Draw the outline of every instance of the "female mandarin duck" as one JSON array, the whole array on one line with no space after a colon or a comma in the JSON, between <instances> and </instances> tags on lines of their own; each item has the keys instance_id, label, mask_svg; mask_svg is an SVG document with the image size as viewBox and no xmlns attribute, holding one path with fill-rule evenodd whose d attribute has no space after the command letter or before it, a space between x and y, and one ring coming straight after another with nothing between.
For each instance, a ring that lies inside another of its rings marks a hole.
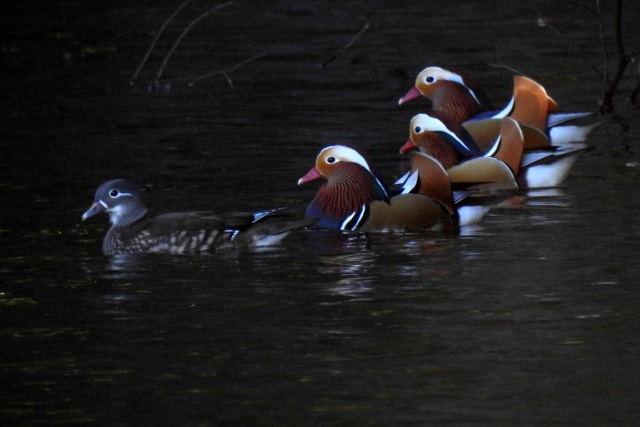
<instances>
[{"instance_id":1,"label":"female mandarin duck","mask_svg":"<svg viewBox=\"0 0 640 427\"><path fill-rule=\"evenodd\" d=\"M405 152L415 149L433 156L440 161L447 170L455 185L460 178L460 168L465 170L465 179L473 179L473 174L485 174L485 168L490 166L480 166L479 158L496 158L507 164L516 178L518 186L522 188L533 188L558 186L565 180L574 164L590 147L584 144L573 144L569 146L551 146L547 137L535 128L517 124L512 118L493 119L491 124L500 126L495 133L489 133L482 129L482 138L492 138L494 142L489 148L483 140L481 151L472 156L460 159L460 144L456 139L471 136L471 140L475 140L476 128L469 128L470 132L460 133L449 127L439 118L443 114L419 114L412 118L410 126L410 138L400 151ZM506 175L500 175L501 187L508 181ZM473 157L473 161L467 160Z\"/></svg>"},{"instance_id":2,"label":"female mandarin duck","mask_svg":"<svg viewBox=\"0 0 640 427\"><path fill-rule=\"evenodd\" d=\"M304 177L299 179L298 185L324 177L327 182L321 187L307 209L306 217L318 219L316 225L322 228L350 231L419 231L439 228L448 232L456 231L458 222L448 177L443 168L433 159L429 165L430 169L422 172L425 187L429 189L422 194L408 193L391 196L387 188L378 175L374 165L360 149L344 145L335 145L324 148L318 155L315 164Z\"/></svg>"},{"instance_id":3,"label":"female mandarin duck","mask_svg":"<svg viewBox=\"0 0 640 427\"><path fill-rule=\"evenodd\" d=\"M103 241L103 254L108 255L155 252L175 254L205 252L220 248L246 246L263 246L277 244L293 229L309 225L314 222L307 219L279 224L263 224L263 220L281 209L276 209L255 213L238 213L216 214L205 212L190 212L165 214L151 218L147 217L147 208L144 203L142 190L128 180L117 179L103 183L96 191L94 203L82 216L83 221L102 212L108 213L112 224Z\"/></svg>"},{"instance_id":4,"label":"female mandarin duck","mask_svg":"<svg viewBox=\"0 0 640 427\"><path fill-rule=\"evenodd\" d=\"M464 122L486 118L500 118L509 116L524 124L535 127L548 133L554 145L577 141L583 142L589 133L598 123L585 126L557 126L561 123L571 120L592 115L592 113L557 113L558 107L555 101L547 95L546 90L536 82L523 76L514 76L514 92L510 101L502 111L491 111L490 105L485 99L484 93L464 74L437 67L427 67L418 74L414 87L398 101L400 105L417 98L424 97L431 100L433 110L442 111L452 116L457 122ZM522 114L527 115L527 121L519 116ZM532 112L538 114L532 118Z\"/></svg>"}]
</instances>

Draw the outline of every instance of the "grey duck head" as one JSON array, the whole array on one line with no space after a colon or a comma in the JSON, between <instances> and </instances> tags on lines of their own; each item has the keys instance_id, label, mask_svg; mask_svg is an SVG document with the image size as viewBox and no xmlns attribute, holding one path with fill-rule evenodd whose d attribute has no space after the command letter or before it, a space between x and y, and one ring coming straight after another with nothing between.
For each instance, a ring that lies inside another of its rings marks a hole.
<instances>
[{"instance_id":1,"label":"grey duck head","mask_svg":"<svg viewBox=\"0 0 640 427\"><path fill-rule=\"evenodd\" d=\"M110 220L114 227L125 227L135 222L145 216L147 209L143 202L144 198L144 193L140 188L131 182L125 179L117 179L105 182L97 188L93 204L82 216L83 221L102 212L109 214Z\"/></svg>"}]
</instances>

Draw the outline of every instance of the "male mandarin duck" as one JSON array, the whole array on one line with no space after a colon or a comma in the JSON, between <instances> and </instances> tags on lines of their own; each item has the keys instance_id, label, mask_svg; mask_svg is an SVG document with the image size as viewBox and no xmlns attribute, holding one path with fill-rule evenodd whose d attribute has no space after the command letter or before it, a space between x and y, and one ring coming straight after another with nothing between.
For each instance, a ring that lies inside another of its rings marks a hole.
<instances>
[{"instance_id":1,"label":"male mandarin duck","mask_svg":"<svg viewBox=\"0 0 640 427\"><path fill-rule=\"evenodd\" d=\"M316 226L323 228L347 231L419 231L437 229L454 233L457 229L458 221L447 174L437 161L433 160L430 164L430 169L422 172L425 186L431 189L423 194L411 193L392 195L379 177L373 164L361 150L347 145L334 145L323 148L318 155L315 164L306 175L299 179L298 185L321 178L326 179L305 212L308 218L318 218Z\"/></svg>"},{"instance_id":2,"label":"male mandarin duck","mask_svg":"<svg viewBox=\"0 0 640 427\"><path fill-rule=\"evenodd\" d=\"M106 211L112 224L103 241L103 254L108 255L154 252L176 254L205 252L228 247L257 247L277 244L290 232L294 229L312 224L314 221L307 219L276 224L263 223L264 219L272 216L282 208L253 213L244 212L217 214L205 212L193 212L169 213L150 218L146 215L148 210L143 201L144 197L143 191L130 181L123 179L116 179L104 183L97 189L93 204L82 216L82 221Z\"/></svg>"},{"instance_id":3,"label":"male mandarin duck","mask_svg":"<svg viewBox=\"0 0 640 427\"><path fill-rule=\"evenodd\" d=\"M508 166L496 158L481 158L473 159L468 162L471 168L463 167L453 167L453 178L445 170L437 159L429 155L414 150L411 154L410 170L395 182L395 189L398 194L414 193L421 194L442 202L452 212L457 210L458 218L458 225L461 227L477 223L494 206L504 201L508 196L498 190L511 190L517 188L515 177ZM500 150L506 158L508 152L517 152L518 148L505 144ZM484 176L479 176L475 171L474 165L484 171ZM469 177L469 170L474 171L473 177ZM458 189L452 193L453 187Z\"/></svg>"},{"instance_id":4,"label":"male mandarin duck","mask_svg":"<svg viewBox=\"0 0 640 427\"><path fill-rule=\"evenodd\" d=\"M474 163L484 171L485 176L480 177L476 172L470 180L464 166L453 172L458 175L452 179L446 174L441 173L438 178L443 181L438 186L434 186L434 178L427 175L433 170L438 169L443 170L442 165L434 158L426 154L413 151L411 158L410 170L395 183L400 189L400 194L413 193L422 194L438 200L446 200L450 208L452 198L458 214L458 223L460 227L466 226L479 222L486 213L494 206L502 202L509 196L496 190L511 190L517 187L514 176L507 165L494 158L479 158L468 161L470 165ZM454 180L460 189L451 193L451 186ZM487 186L487 182L492 183Z\"/></svg>"},{"instance_id":5,"label":"male mandarin duck","mask_svg":"<svg viewBox=\"0 0 640 427\"><path fill-rule=\"evenodd\" d=\"M440 67L427 67L419 73L415 81L415 85L397 102L401 105L417 98L424 97L431 100L433 110L443 111L449 114L459 123L466 121L479 114L488 111L494 111L492 106L483 90L474 82L468 74L458 70L447 70Z\"/></svg>"},{"instance_id":6,"label":"male mandarin duck","mask_svg":"<svg viewBox=\"0 0 640 427\"><path fill-rule=\"evenodd\" d=\"M485 189L518 189L516 178L519 171L524 147L523 134L519 125L513 119L507 118L502 120L499 132L491 147L485 151L475 150L472 155L460 159L462 140L466 141L465 146L475 145L472 137L461 126L457 132L447 126L441 118L446 116L439 114L419 114L412 118L410 128L410 139L400 149L401 153L416 150L432 156L438 160L447 171L453 184L470 183L475 183L475 188L481 187ZM499 185L488 185L494 183Z\"/></svg>"},{"instance_id":7,"label":"male mandarin duck","mask_svg":"<svg viewBox=\"0 0 640 427\"><path fill-rule=\"evenodd\" d=\"M433 111L431 115L421 114L414 116L410 123L410 138L400 150L401 154L419 146L421 152L432 156L438 160L444 168L448 169L462 161L482 155L483 151L476 143L474 138L467 129L450 116L443 112Z\"/></svg>"},{"instance_id":8,"label":"male mandarin duck","mask_svg":"<svg viewBox=\"0 0 640 427\"><path fill-rule=\"evenodd\" d=\"M404 152L416 149L422 152L433 156L440 161L447 170L454 184L460 179L460 170L464 170L465 179L472 179L474 173L479 175L484 174L487 167L496 168L486 160L479 162L480 158L497 158L507 164L515 177L519 187L524 188L552 187L559 185L565 180L574 164L590 147L585 144L575 144L564 146L551 146L547 137L535 128L519 124L511 118L491 119L490 124L495 128L491 133L484 129L479 130L473 127L462 133L446 126L446 122L440 119L443 114L418 114L412 118L410 126L410 138L399 151ZM480 151L472 156L460 159L460 139L470 137L473 142L479 134L482 141ZM504 184L513 185L508 176L501 172L500 181ZM485 142L493 140L489 147Z\"/></svg>"},{"instance_id":9,"label":"male mandarin duck","mask_svg":"<svg viewBox=\"0 0 640 427\"><path fill-rule=\"evenodd\" d=\"M558 107L555 101L547 95L546 90L534 80L521 76L514 76L514 91L510 102L500 111L491 111L490 105L485 99L484 95L470 79L462 73L444 69L439 67L427 67L418 74L414 87L398 101L400 105L417 98L422 97L430 99L432 103L432 110L442 111L451 115L458 123L487 118L500 118L509 116L524 124L535 127L548 133L554 145L577 141L584 141L589 133L597 124L582 126L557 126L561 123L578 118L594 115L586 112L570 113L557 113Z\"/></svg>"}]
</instances>

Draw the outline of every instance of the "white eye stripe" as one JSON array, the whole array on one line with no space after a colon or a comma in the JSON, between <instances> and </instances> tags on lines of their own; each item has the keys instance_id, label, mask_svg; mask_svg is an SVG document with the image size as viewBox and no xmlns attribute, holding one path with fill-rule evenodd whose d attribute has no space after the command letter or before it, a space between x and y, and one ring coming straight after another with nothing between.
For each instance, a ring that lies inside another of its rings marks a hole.
<instances>
[{"instance_id":1,"label":"white eye stripe","mask_svg":"<svg viewBox=\"0 0 640 427\"><path fill-rule=\"evenodd\" d=\"M421 128L419 134L423 131L439 131L450 132L447 128L442 121L425 114L418 114L411 120L411 126L415 131L417 128Z\"/></svg>"},{"instance_id":2,"label":"white eye stripe","mask_svg":"<svg viewBox=\"0 0 640 427\"><path fill-rule=\"evenodd\" d=\"M440 120L432 117L426 114L418 114L412 119L411 124L412 128L421 127L421 131L443 132L448 134L460 144L467 149L470 150L470 149L457 135L447 128L447 126Z\"/></svg>"},{"instance_id":3,"label":"white eye stripe","mask_svg":"<svg viewBox=\"0 0 640 427\"><path fill-rule=\"evenodd\" d=\"M334 163L338 161L346 161L356 163L364 168L371 173L372 173L368 164L366 160L358 152L351 148L339 145L327 147L321 151L320 155L326 151L330 150L332 155L327 157L327 163ZM332 162L328 161L332 158L335 160Z\"/></svg>"},{"instance_id":4,"label":"white eye stripe","mask_svg":"<svg viewBox=\"0 0 640 427\"><path fill-rule=\"evenodd\" d=\"M464 82L461 76L457 74L449 72L443 70L443 74L447 76L447 79L455 82L461 85L466 88L469 93L478 104L480 104L480 103L475 94Z\"/></svg>"},{"instance_id":5,"label":"white eye stripe","mask_svg":"<svg viewBox=\"0 0 640 427\"><path fill-rule=\"evenodd\" d=\"M462 77L460 75L447 70L445 70L439 67L428 67L420 73L420 75L424 74L423 80L426 84L430 84L434 83L439 80L446 80L454 82L459 84L466 88L469 93L478 104L480 103L475 94L464 82ZM431 76L434 80L430 82L426 81Z\"/></svg>"},{"instance_id":6,"label":"white eye stripe","mask_svg":"<svg viewBox=\"0 0 640 427\"><path fill-rule=\"evenodd\" d=\"M373 172L365 158L362 155L352 148L340 145L333 145L335 146L330 146L323 149L318 156L318 159L323 158L323 153L327 152L324 159L327 163L332 164L341 161L353 163L357 164L366 170L375 180L375 192L382 194L384 198L388 198L388 192L385 186Z\"/></svg>"},{"instance_id":7,"label":"white eye stripe","mask_svg":"<svg viewBox=\"0 0 640 427\"><path fill-rule=\"evenodd\" d=\"M122 196L134 196L130 193L122 192L117 189L113 189L108 192L109 196L114 199L118 198ZM114 193L115 191L115 195Z\"/></svg>"}]
</instances>

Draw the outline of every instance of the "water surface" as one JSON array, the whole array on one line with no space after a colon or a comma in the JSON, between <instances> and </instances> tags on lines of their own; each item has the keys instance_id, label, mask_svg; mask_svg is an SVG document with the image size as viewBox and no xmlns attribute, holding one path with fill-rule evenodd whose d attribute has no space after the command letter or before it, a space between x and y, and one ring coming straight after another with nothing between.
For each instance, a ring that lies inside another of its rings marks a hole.
<instances>
[{"instance_id":1,"label":"water surface","mask_svg":"<svg viewBox=\"0 0 640 427\"><path fill-rule=\"evenodd\" d=\"M260 209L284 205L300 216L318 186L296 187L323 146L338 142L362 145L391 178L403 173L407 161L397 151L407 137L409 119L428 105L420 101L399 109L395 102L411 86L416 73L429 64L451 64L470 71L499 105L511 91L511 72L487 64L505 64L541 81L563 109L596 111L601 80L563 41L538 23L538 10L561 30L590 62L600 65L603 60L593 18L572 6L540 1L535 7L498 1L455 4L448 2L237 2L203 19L183 40L160 76L171 90L158 95L147 91L166 53L187 23L214 4L192 1L170 25L132 86L130 80L157 30L178 5L170 2L51 3L35 1L15 2L1 20L6 32L2 46L2 156L0 163L2 262L0 349L2 379L0 417L3 425L74 424L121 425L587 425L632 425L640 421L638 278L640 199L638 192L638 113L625 104L623 92L616 100L619 114L592 134L594 149L582 158L561 190L545 197L524 199L521 206L493 211L482 223L452 240L435 235L342 235L309 231L293 234L276 248L179 257L151 256L104 258L100 249L108 218L79 222L99 183L124 176L146 187L154 211ZM264 53L237 69L189 84L189 78L228 68ZM624 32L631 51L640 44L636 31ZM639 16L634 6L625 4L625 24ZM348 49L340 50L369 23L368 29ZM621 88L628 91L635 82L629 73Z\"/></svg>"}]
</instances>

